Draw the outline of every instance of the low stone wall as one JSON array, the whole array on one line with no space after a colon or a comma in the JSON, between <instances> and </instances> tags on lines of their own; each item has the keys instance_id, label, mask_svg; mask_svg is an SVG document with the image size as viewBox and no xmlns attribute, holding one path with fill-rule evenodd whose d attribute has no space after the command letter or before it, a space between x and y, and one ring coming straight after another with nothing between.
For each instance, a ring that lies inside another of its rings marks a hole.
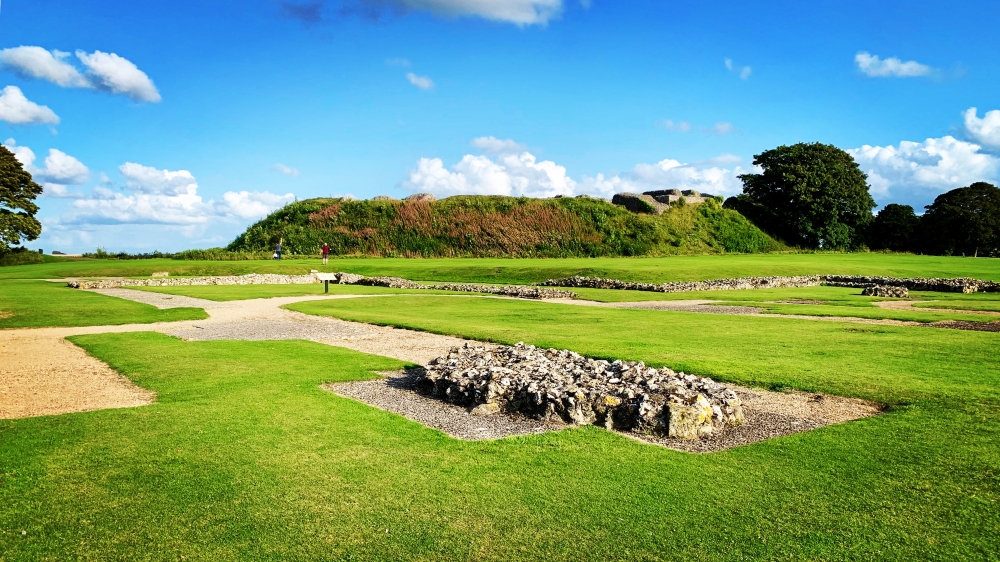
<instances>
[{"instance_id":1,"label":"low stone wall","mask_svg":"<svg viewBox=\"0 0 1000 562\"><path fill-rule=\"evenodd\" d=\"M122 278L104 279L92 281L75 281L67 283L69 287L84 289L100 289L138 287L200 286L217 285L291 284L311 284L319 282L314 274L301 275L261 274L253 273L244 275L195 277L191 278L158 278L142 279Z\"/></svg>"},{"instance_id":2,"label":"low stone wall","mask_svg":"<svg viewBox=\"0 0 1000 562\"><path fill-rule=\"evenodd\" d=\"M568 291L530 286L506 285L499 286L489 285L442 283L438 284L423 284L396 277L367 277L360 275L343 272L332 274L332 282L340 284L377 286L406 289L417 289L483 293L521 298L538 299L575 298L578 294ZM141 279L119 278L90 281L68 282L69 287L85 289L98 289L142 287L277 284L313 284L322 282L315 273L304 275L252 274L237 276L220 276L185 278L161 278Z\"/></svg>"},{"instance_id":3,"label":"low stone wall","mask_svg":"<svg viewBox=\"0 0 1000 562\"><path fill-rule=\"evenodd\" d=\"M640 432L682 439L694 439L707 436L725 427L741 425L744 420L741 403L734 391L710 379L675 372L667 368L650 368L642 362L592 360L567 350L539 349L519 342L516 346L489 347L469 344L451 349L450 354L431 360L417 384L418 390L458 405L473 407L472 413L486 415L499 412L518 413L537 419L557 420L580 425L601 425L611 429Z\"/></svg>"},{"instance_id":4,"label":"low stone wall","mask_svg":"<svg viewBox=\"0 0 1000 562\"><path fill-rule=\"evenodd\" d=\"M396 277L363 277L359 279L346 281L346 284L355 284L405 289L422 289L482 293L515 297L519 298L542 299L573 298L579 296L574 292L530 286L510 285L486 285L445 283L423 284ZM340 283L345 283L343 276L362 277L351 274L341 274Z\"/></svg>"},{"instance_id":5,"label":"low stone wall","mask_svg":"<svg viewBox=\"0 0 1000 562\"><path fill-rule=\"evenodd\" d=\"M827 286L853 287L862 288L870 286L883 286L904 287L909 290L916 291L949 292L969 293L982 292L1000 292L1000 283L969 278L899 278L880 276L857 276L827 275L822 277Z\"/></svg>"},{"instance_id":6,"label":"low stone wall","mask_svg":"<svg viewBox=\"0 0 1000 562\"><path fill-rule=\"evenodd\" d=\"M969 278L900 278L873 276L816 275L813 276L780 276L736 278L689 282L669 282L660 284L620 281L622 280L578 276L544 281L541 285L549 286L648 291L669 293L675 292L762 289L778 288L824 286L863 288L876 286L887 287L901 287L909 290L924 291L972 293L977 292L1000 292L1000 283Z\"/></svg>"},{"instance_id":7,"label":"low stone wall","mask_svg":"<svg viewBox=\"0 0 1000 562\"><path fill-rule=\"evenodd\" d=\"M689 282L670 282L659 284L636 282L631 282L593 277L574 276L566 278L548 280L540 284L546 286L579 287L603 289L634 290L670 293L675 292L700 291L735 290L770 288L819 286L822 281L821 276L805 276L783 277L776 276L764 277L752 277Z\"/></svg>"}]
</instances>

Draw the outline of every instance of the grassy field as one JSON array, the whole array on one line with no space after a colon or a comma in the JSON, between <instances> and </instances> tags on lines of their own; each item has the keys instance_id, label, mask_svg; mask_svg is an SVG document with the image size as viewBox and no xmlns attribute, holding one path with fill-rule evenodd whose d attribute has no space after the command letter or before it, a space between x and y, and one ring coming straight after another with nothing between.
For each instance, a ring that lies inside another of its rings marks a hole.
<instances>
[{"instance_id":1,"label":"grassy field","mask_svg":"<svg viewBox=\"0 0 1000 562\"><path fill-rule=\"evenodd\" d=\"M879 417L708 455L693 455L641 444L593 427L482 443L460 442L404 419L319 390L321 382L370 378L372 370L398 368L399 362L305 342L188 342L146 333L79 336L72 340L158 396L158 403L145 407L0 422L0 551L4 560L51 559L222 560L409 559L544 560L763 559L987 559L1000 548L1000 461L995 366L985 367L981 358L997 341L975 333L923 382L912 376L885 376L900 365L870 357L852 377L838 375L840 357L802 352L816 334L786 338L815 386L908 402ZM956 344L952 331L911 329L887 332L896 341L927 337L932 349ZM756 378L780 385L795 381L787 369L754 369ZM689 336L697 340L718 330L711 321ZM939 356L912 357L908 366L939 362ZM870 375L885 380L879 392L862 382ZM577 350L600 348L584 335ZM621 343L635 334L627 329L614 339ZM551 336L525 333L541 344ZM602 311L612 323L619 311ZM725 353L734 362L743 349Z\"/></svg>"},{"instance_id":2,"label":"grassy field","mask_svg":"<svg viewBox=\"0 0 1000 562\"><path fill-rule=\"evenodd\" d=\"M575 275L601 276L633 281L657 282L765 275L850 274L938 277L969 277L1000 280L1000 259L926 256L899 254L858 253L852 254L829 253L825 254L780 254L681 256L661 258L491 259L460 259L345 258L331 259L329 265L323 266L318 259L208 262L162 259L125 261L111 260L84 260L0 268L0 279L106 276L148 276L155 271L167 271L174 275L212 275L258 273L287 273L304 274L313 269L329 272L345 271L367 275L393 275L411 279L464 282L535 283L551 278Z\"/></svg>"},{"instance_id":3,"label":"grassy field","mask_svg":"<svg viewBox=\"0 0 1000 562\"><path fill-rule=\"evenodd\" d=\"M69 288L63 283L53 283L42 281L6 280L0 282L0 329L54 326L83 326L162 322L203 319L207 317L203 309L181 308L161 310L149 305Z\"/></svg>"},{"instance_id":4,"label":"grassy field","mask_svg":"<svg viewBox=\"0 0 1000 562\"><path fill-rule=\"evenodd\" d=\"M642 444L594 427L488 442L462 442L397 416L322 391L321 382L372 378L375 371L401 368L399 361L308 342L188 342L154 333L108 334L73 337L75 343L158 396L151 406L0 421L0 561L84 559L175 560L661 560L992 560L1000 548L1000 333L774 318L581 307L507 299L436 296L316 301L288 305L291 310L507 343L524 341L599 357L641 360L719 379L775 389L792 388L866 398L888 405L885 414L703 456ZM167 311L48 283L0 279L0 311L14 310L11 320L41 325L83 325L166 320L165 314L205 314L192 308ZM784 305L861 311L876 310L855 289L817 288L710 293L738 305L796 299L825 301L825 305ZM169 288L168 292L222 300L322 290L322 285ZM998 295L931 294L943 303L990 307ZM472 260L436 260L468 275ZM545 264L528 271L503 270L496 275L536 275ZM708 260L696 263L702 273L720 270ZM603 291L587 297L616 298L627 292ZM639 293L664 298L701 298L691 295ZM330 291L381 289L338 286Z\"/></svg>"}]
</instances>

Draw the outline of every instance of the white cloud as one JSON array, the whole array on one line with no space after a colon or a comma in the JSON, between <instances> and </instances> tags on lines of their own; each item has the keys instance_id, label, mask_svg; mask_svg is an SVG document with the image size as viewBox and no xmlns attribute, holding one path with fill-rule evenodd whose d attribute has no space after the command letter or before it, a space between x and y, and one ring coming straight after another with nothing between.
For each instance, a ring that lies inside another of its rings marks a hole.
<instances>
[{"instance_id":1,"label":"white cloud","mask_svg":"<svg viewBox=\"0 0 1000 562\"><path fill-rule=\"evenodd\" d=\"M878 200L907 201L918 204L948 190L969 185L977 181L996 181L1000 172L1000 158L982 152L979 145L947 136L940 138L929 138L922 142L903 141L897 146L877 146L865 145L859 148L848 150L868 176L873 195Z\"/></svg>"},{"instance_id":2,"label":"white cloud","mask_svg":"<svg viewBox=\"0 0 1000 562\"><path fill-rule=\"evenodd\" d=\"M470 144L474 147L482 150L485 152L493 154L505 154L522 152L526 150L525 146L510 139L499 139L492 136L486 137L479 137L472 140Z\"/></svg>"},{"instance_id":3,"label":"white cloud","mask_svg":"<svg viewBox=\"0 0 1000 562\"><path fill-rule=\"evenodd\" d=\"M94 89L127 96L137 102L160 102L161 97L152 80L132 62L114 53L95 51L90 54L78 49L75 54L86 71L82 72L67 61L68 53L56 50L49 51L41 47L33 46L22 46L0 50L0 67L14 72L23 77L47 80L60 86Z\"/></svg>"},{"instance_id":4,"label":"white cloud","mask_svg":"<svg viewBox=\"0 0 1000 562\"><path fill-rule=\"evenodd\" d=\"M44 161L44 167L38 168L34 166L36 155L29 147L17 145L15 139L9 137L3 145L11 151L22 165L32 176L34 181L44 184L46 190L55 193L65 189L65 185L76 185L86 183L89 179L90 171L84 164L75 158L57 149L50 149L48 155Z\"/></svg>"},{"instance_id":5,"label":"white cloud","mask_svg":"<svg viewBox=\"0 0 1000 562\"><path fill-rule=\"evenodd\" d=\"M691 124L686 121L682 121L676 122L672 120L668 119L663 122L663 126L668 130L678 132L689 132L691 129Z\"/></svg>"},{"instance_id":6,"label":"white cloud","mask_svg":"<svg viewBox=\"0 0 1000 562\"><path fill-rule=\"evenodd\" d=\"M66 185L50 183L43 184L43 191L42 196L49 198L81 198L85 196L80 190L70 190Z\"/></svg>"},{"instance_id":7,"label":"white cloud","mask_svg":"<svg viewBox=\"0 0 1000 562\"><path fill-rule=\"evenodd\" d=\"M272 211L293 201L295 196L291 193L279 195L268 192L252 192L242 191L238 192L228 191L223 196L223 201L216 206L216 212L245 219L254 219L264 217Z\"/></svg>"},{"instance_id":8,"label":"white cloud","mask_svg":"<svg viewBox=\"0 0 1000 562\"><path fill-rule=\"evenodd\" d=\"M551 161L541 161L513 140L500 140L493 137L479 137L471 143L491 155L466 155L449 170L440 158L420 158L416 168L399 187L415 192L430 192L442 196L465 194L545 197L589 194L607 197L622 191L638 192L662 189L691 189L716 195L732 195L740 192L742 184L736 176L747 171L740 167L728 168L722 166L739 162L739 157L724 155L704 163L684 164L676 160L666 159L654 164L639 164L625 174L599 174L576 181L567 174L566 168Z\"/></svg>"},{"instance_id":9,"label":"white cloud","mask_svg":"<svg viewBox=\"0 0 1000 562\"><path fill-rule=\"evenodd\" d=\"M395 0L395 3L405 8L431 12L439 15L460 17L471 16L523 26L530 25L543 25L560 14L562 9L562 0Z\"/></svg>"},{"instance_id":10,"label":"white cloud","mask_svg":"<svg viewBox=\"0 0 1000 562\"><path fill-rule=\"evenodd\" d=\"M221 202L205 201L197 192L199 187L193 174L186 170L171 171L129 162L119 167L119 171L126 181L125 188L129 193L117 192L102 186L95 187L89 196L80 198L73 202L69 212L57 222L61 225L150 224L187 226L206 226L221 221L236 221L261 217L295 199L293 194L278 195L267 192L225 192Z\"/></svg>"},{"instance_id":11,"label":"white cloud","mask_svg":"<svg viewBox=\"0 0 1000 562\"><path fill-rule=\"evenodd\" d=\"M299 171L297 169L286 166L280 163L276 163L274 166L275 170L283 174L287 175L291 177L296 177L299 175Z\"/></svg>"},{"instance_id":12,"label":"white cloud","mask_svg":"<svg viewBox=\"0 0 1000 562\"><path fill-rule=\"evenodd\" d=\"M716 122L710 127L706 127L702 128L703 131L710 134L719 135L726 135L735 132L735 127L731 123L725 122Z\"/></svg>"},{"instance_id":13,"label":"white cloud","mask_svg":"<svg viewBox=\"0 0 1000 562\"><path fill-rule=\"evenodd\" d=\"M977 108L973 107L967 110L964 114L965 125L967 133L976 141L992 149L1000 149L1000 110L993 110L985 112L983 117L979 118L977 114Z\"/></svg>"},{"instance_id":14,"label":"white cloud","mask_svg":"<svg viewBox=\"0 0 1000 562\"><path fill-rule=\"evenodd\" d=\"M60 119L51 109L46 106L39 105L27 99L19 88L15 86L7 86L0 93L0 120L15 125L50 124L54 125L59 123Z\"/></svg>"},{"instance_id":15,"label":"white cloud","mask_svg":"<svg viewBox=\"0 0 1000 562\"><path fill-rule=\"evenodd\" d=\"M913 77L926 76L934 72L931 67L911 60L904 62L900 58L892 57L882 60L879 56L870 54L866 52L859 52L855 57L855 61L860 71L864 74L871 77Z\"/></svg>"},{"instance_id":16,"label":"white cloud","mask_svg":"<svg viewBox=\"0 0 1000 562\"><path fill-rule=\"evenodd\" d=\"M412 72L408 72L405 76L411 84L423 90L428 90L434 87L434 83L432 79L426 76L419 76Z\"/></svg>"},{"instance_id":17,"label":"white cloud","mask_svg":"<svg viewBox=\"0 0 1000 562\"><path fill-rule=\"evenodd\" d=\"M126 180L126 189L143 194L157 194L170 196L193 195L197 192L198 186L193 175L187 170L172 171L159 169L130 162L127 162L119 167L119 171Z\"/></svg>"},{"instance_id":18,"label":"white cloud","mask_svg":"<svg viewBox=\"0 0 1000 562\"><path fill-rule=\"evenodd\" d=\"M138 102L161 102L161 97L152 80L132 62L116 54L97 51L89 55L82 51L77 51L76 55L87 69L87 73L93 87L117 94L123 94Z\"/></svg>"},{"instance_id":19,"label":"white cloud","mask_svg":"<svg viewBox=\"0 0 1000 562\"><path fill-rule=\"evenodd\" d=\"M64 87L90 87L88 80L74 67L65 61L70 53L55 50L49 51L41 47L33 46L21 46L0 50L0 67L12 71L25 78L43 79Z\"/></svg>"},{"instance_id":20,"label":"white cloud","mask_svg":"<svg viewBox=\"0 0 1000 562\"><path fill-rule=\"evenodd\" d=\"M749 66L744 66L740 67L734 64L733 60L729 58L724 58L724 64L726 69L737 74L742 80L748 80L752 73L752 68Z\"/></svg>"}]
</instances>

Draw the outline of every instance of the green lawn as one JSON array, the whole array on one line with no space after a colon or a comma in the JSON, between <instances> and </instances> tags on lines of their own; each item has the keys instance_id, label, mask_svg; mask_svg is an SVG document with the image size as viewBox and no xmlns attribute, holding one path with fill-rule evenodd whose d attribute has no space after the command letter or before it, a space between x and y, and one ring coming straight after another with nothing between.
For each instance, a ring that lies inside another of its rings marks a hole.
<instances>
[{"instance_id":1,"label":"green lawn","mask_svg":"<svg viewBox=\"0 0 1000 562\"><path fill-rule=\"evenodd\" d=\"M218 286L181 286L159 287L133 287L139 290L198 298L215 301L228 301L250 299L324 294L323 284L296 285L240 285ZM472 293L458 293L447 291L412 289L396 289L372 286L330 284L328 294L335 295L355 294L360 295L405 294L421 294L425 295L440 294L474 294Z\"/></svg>"},{"instance_id":2,"label":"green lawn","mask_svg":"<svg viewBox=\"0 0 1000 562\"><path fill-rule=\"evenodd\" d=\"M866 348L865 337L913 344L912 360L888 353L843 366L842 356L811 349L817 333L790 333L775 368L762 369L763 349L750 356L750 378L779 384L808 379L816 387L915 400L881 416L708 455L682 453L638 443L594 427L481 443L462 442L404 419L319 390L320 382L370 378L372 370L399 368L397 361L306 342L186 342L153 333L80 336L72 340L159 396L156 404L139 408L0 421L0 558L7 560L76 559L185 560L612 560L725 560L990 559L1000 548L1000 462L996 365L983 361L998 340L987 335L914 328L873 334L827 331L846 352ZM658 361L674 355L624 343L637 332L614 311L601 310L612 341L602 345L585 328L577 351L623 351L622 355ZM551 342L554 306L463 298L470 303L505 303L518 313L489 308L537 343ZM708 345L705 350L725 357L692 360L739 378L726 364L749 350ZM684 340L705 342L721 331L712 316L695 315ZM932 369L921 376L893 371L923 362ZM466 307L455 324L485 310ZM810 369L792 376L788 361ZM940 357L935 351L947 345L955 352Z\"/></svg>"},{"instance_id":3,"label":"green lawn","mask_svg":"<svg viewBox=\"0 0 1000 562\"><path fill-rule=\"evenodd\" d=\"M65 287L65 283L54 283L42 281L12 280L1 280L0 285L0 329L33 327L115 325L137 323L146 323L204 319L208 316L201 308L180 308L161 310L149 305Z\"/></svg>"},{"instance_id":4,"label":"green lawn","mask_svg":"<svg viewBox=\"0 0 1000 562\"><path fill-rule=\"evenodd\" d=\"M211 262L162 259L152 260L84 260L0 268L0 278L56 278L68 276L148 276L155 271L168 271L173 275L209 275L282 272L304 274L313 269L330 272L346 271L368 275L393 275L411 279L464 282L533 283L556 277L575 275L602 276L634 281L657 282L765 275L850 274L939 277L967 276L984 279L1000 279L1000 259L924 256L901 254L856 253L850 254L825 253L821 254L781 254L678 256L659 258L491 259L335 258L325 267L316 259Z\"/></svg>"},{"instance_id":5,"label":"green lawn","mask_svg":"<svg viewBox=\"0 0 1000 562\"><path fill-rule=\"evenodd\" d=\"M952 313L912 310L896 310L877 308L874 303L891 299L862 296L860 288L816 287L746 290L728 291L695 291L667 293L597 289L573 289L583 299L601 302L641 302L697 299L716 301L720 305L751 306L761 308L765 313L803 315L853 317L872 319L891 319L924 322L948 320L990 321L998 319L990 316L971 314L962 314L960 310L990 310L994 307L1000 308L1000 293L977 293L969 295L927 292L914 293L913 298L922 300L941 299L924 305L928 307L955 309L960 312Z\"/></svg>"},{"instance_id":6,"label":"green lawn","mask_svg":"<svg viewBox=\"0 0 1000 562\"><path fill-rule=\"evenodd\" d=\"M398 297L387 307L354 300L318 301L290 304L286 308L310 314L327 315L350 320L397 326L502 343L528 342L548 347L567 348L590 356L637 360L749 384L781 386L862 397L893 404L934 397L972 394L1000 400L1000 366L996 354L1000 334L919 327L880 326L793 319L585 307L502 299L470 299Z\"/></svg>"}]
</instances>

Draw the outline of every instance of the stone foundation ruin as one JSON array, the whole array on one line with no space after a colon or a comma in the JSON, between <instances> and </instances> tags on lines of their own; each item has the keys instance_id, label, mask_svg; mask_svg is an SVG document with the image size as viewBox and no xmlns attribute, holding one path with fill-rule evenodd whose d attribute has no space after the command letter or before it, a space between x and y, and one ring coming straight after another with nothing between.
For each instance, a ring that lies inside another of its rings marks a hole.
<instances>
[{"instance_id":1,"label":"stone foundation ruin","mask_svg":"<svg viewBox=\"0 0 1000 562\"><path fill-rule=\"evenodd\" d=\"M631 431L678 439L695 439L708 436L725 428L741 425L745 421L740 400L733 390L710 379L647 366L642 362L595 360L567 350L543 349L520 343L513 346L491 347L467 344L431 361L417 382L417 390L455 404L472 408L472 414L515 413L541 420L556 420L579 425L599 425L614 430Z\"/></svg>"},{"instance_id":2,"label":"stone foundation ruin","mask_svg":"<svg viewBox=\"0 0 1000 562\"><path fill-rule=\"evenodd\" d=\"M870 296L892 298L909 298L909 292L906 287L902 287L882 285L871 285L864 288L862 291L862 296Z\"/></svg>"}]
</instances>

